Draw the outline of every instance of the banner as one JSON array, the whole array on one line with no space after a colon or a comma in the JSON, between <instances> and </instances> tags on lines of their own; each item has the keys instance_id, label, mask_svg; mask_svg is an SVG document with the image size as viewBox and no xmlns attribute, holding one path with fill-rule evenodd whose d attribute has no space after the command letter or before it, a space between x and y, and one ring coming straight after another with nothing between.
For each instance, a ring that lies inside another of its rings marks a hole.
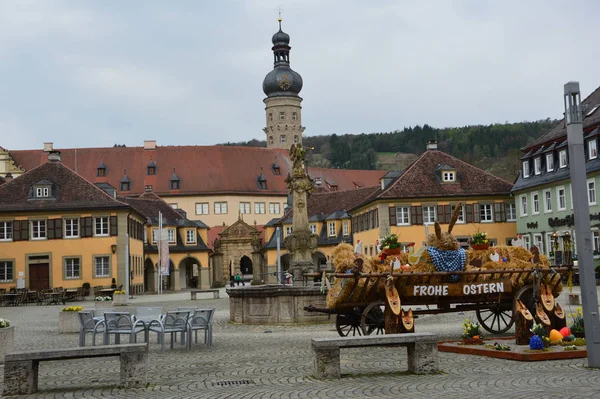
<instances>
[{"instance_id":1,"label":"banner","mask_svg":"<svg viewBox=\"0 0 600 399\"><path fill-rule=\"evenodd\" d=\"M159 240L161 259L160 258L161 270L161 275L169 276L169 268L170 264L169 255L169 250L168 233L167 229L161 229L159 235Z\"/></svg>"}]
</instances>

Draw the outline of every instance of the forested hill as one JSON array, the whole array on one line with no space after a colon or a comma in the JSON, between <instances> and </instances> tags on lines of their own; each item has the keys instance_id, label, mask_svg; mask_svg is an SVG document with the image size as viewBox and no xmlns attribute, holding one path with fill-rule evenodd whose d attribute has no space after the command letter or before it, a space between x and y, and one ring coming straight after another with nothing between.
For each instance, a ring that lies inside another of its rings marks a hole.
<instances>
[{"instance_id":1,"label":"forested hill","mask_svg":"<svg viewBox=\"0 0 600 399\"><path fill-rule=\"evenodd\" d=\"M372 169L401 170L425 151L427 141L437 139L439 149L496 175L512 182L518 174L520 166L520 149L548 131L558 121L548 119L532 122L527 122L445 128L439 129L427 125L411 127L389 132L352 135L348 134L340 135L336 134L304 137L303 142L304 146L313 147L308 160L310 165L315 166L349 169ZM266 141L252 140L248 142L228 143L223 145L236 145L266 147Z\"/></svg>"}]
</instances>

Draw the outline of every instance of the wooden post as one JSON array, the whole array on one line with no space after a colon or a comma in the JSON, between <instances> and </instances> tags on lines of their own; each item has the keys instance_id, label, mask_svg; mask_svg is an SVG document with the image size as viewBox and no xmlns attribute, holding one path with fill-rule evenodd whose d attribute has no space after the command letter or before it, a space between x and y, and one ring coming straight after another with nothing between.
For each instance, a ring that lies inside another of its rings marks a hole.
<instances>
[{"instance_id":1,"label":"wooden post","mask_svg":"<svg viewBox=\"0 0 600 399\"><path fill-rule=\"evenodd\" d=\"M385 334L394 334L401 333L400 321L400 317L394 314L389 305L387 301L385 303L384 317L385 323Z\"/></svg>"},{"instance_id":2,"label":"wooden post","mask_svg":"<svg viewBox=\"0 0 600 399\"><path fill-rule=\"evenodd\" d=\"M531 333L529 332L533 325L533 317L530 312L527 308L520 300L515 300L515 325L516 345L528 345Z\"/></svg>"}]
</instances>

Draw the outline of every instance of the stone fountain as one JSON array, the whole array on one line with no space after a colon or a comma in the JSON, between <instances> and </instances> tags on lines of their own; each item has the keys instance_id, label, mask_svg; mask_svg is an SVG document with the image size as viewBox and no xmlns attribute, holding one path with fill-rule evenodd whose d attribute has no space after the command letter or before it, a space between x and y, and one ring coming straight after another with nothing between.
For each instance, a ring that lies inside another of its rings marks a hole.
<instances>
[{"instance_id":1,"label":"stone fountain","mask_svg":"<svg viewBox=\"0 0 600 399\"><path fill-rule=\"evenodd\" d=\"M268 285L239 287L226 289L230 299L230 321L239 323L260 324L271 324L321 322L328 320L328 315L314 312L305 312L304 307L310 305L317 307L325 307L325 295L320 292L320 287L304 286L303 273L314 272L316 268L312 260L312 253L316 250L318 236L310 231L308 220L307 201L307 195L313 190L313 183L307 172L306 163L306 149L300 144L293 144L289 151L293 164L292 172L288 175L285 181L292 196L293 216L292 233L287 236L284 241L291 256L290 266L288 272L292 273L293 285Z\"/></svg>"}]
</instances>

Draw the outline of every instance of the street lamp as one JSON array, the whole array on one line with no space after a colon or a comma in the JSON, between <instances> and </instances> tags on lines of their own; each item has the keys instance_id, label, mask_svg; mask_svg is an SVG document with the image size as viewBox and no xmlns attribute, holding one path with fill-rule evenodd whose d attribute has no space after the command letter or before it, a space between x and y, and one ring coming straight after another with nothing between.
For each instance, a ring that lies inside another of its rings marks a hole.
<instances>
[{"instance_id":1,"label":"street lamp","mask_svg":"<svg viewBox=\"0 0 600 399\"><path fill-rule=\"evenodd\" d=\"M563 241L564 239L564 252L565 254L564 259L564 263L568 265L572 265L572 251L571 238L571 234L569 231L565 231Z\"/></svg>"},{"instance_id":2,"label":"street lamp","mask_svg":"<svg viewBox=\"0 0 600 399\"><path fill-rule=\"evenodd\" d=\"M555 230L551 236L552 238L552 247L554 258L554 263L555 265L559 265L557 252L558 252L559 247L558 240L558 234Z\"/></svg>"},{"instance_id":3,"label":"street lamp","mask_svg":"<svg viewBox=\"0 0 600 399\"><path fill-rule=\"evenodd\" d=\"M565 121L566 125L569 156L569 166L572 189L574 218L579 271L582 303L588 362L589 367L600 367L600 320L598 316L598 303L593 258L592 237L589 214L588 213L589 207L587 199L585 159L580 92L578 82L568 82L564 86Z\"/></svg>"}]
</instances>

